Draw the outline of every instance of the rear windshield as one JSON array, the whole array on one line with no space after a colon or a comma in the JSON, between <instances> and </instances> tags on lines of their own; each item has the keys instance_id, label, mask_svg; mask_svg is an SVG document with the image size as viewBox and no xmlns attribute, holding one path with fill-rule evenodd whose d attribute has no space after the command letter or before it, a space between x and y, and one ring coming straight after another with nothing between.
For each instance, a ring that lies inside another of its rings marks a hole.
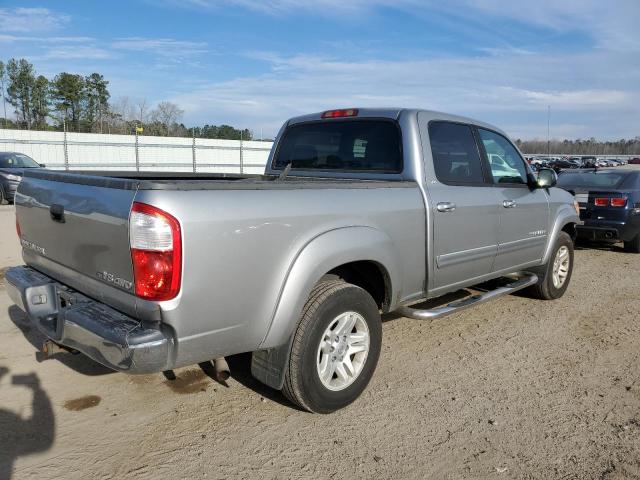
<instances>
[{"instance_id":1,"label":"rear windshield","mask_svg":"<svg viewBox=\"0 0 640 480\"><path fill-rule=\"evenodd\" d=\"M626 178L630 175L629 173L608 171L602 172L590 172L574 173L564 172L559 176L557 184L561 187L570 187L577 188L581 187L590 188L619 188Z\"/></svg>"},{"instance_id":2,"label":"rear windshield","mask_svg":"<svg viewBox=\"0 0 640 480\"><path fill-rule=\"evenodd\" d=\"M364 120L314 122L298 124L287 128L281 140L273 162L273 169L283 169L290 163L292 170L368 171L391 173L402 172L402 153L399 129L394 122L382 120Z\"/></svg>"}]
</instances>

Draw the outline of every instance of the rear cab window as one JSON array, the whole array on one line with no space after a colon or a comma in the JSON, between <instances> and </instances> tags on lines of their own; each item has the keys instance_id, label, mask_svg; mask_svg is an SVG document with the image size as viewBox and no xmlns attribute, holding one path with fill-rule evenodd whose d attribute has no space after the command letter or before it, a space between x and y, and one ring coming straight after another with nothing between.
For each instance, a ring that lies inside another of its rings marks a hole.
<instances>
[{"instance_id":1,"label":"rear cab window","mask_svg":"<svg viewBox=\"0 0 640 480\"><path fill-rule=\"evenodd\" d=\"M272 163L272 168L281 170L291 164L291 170L398 173L402 172L403 165L400 129L394 121L378 119L359 119L357 120L336 120L308 122L293 125L287 128L280 142Z\"/></svg>"}]
</instances>

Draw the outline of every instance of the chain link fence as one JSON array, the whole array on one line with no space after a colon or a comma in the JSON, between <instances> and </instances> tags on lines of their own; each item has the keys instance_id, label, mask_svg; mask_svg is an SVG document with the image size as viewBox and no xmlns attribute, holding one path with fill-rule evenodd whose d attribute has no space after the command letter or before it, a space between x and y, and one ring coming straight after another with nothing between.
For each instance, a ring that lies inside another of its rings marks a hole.
<instances>
[{"instance_id":1,"label":"chain link fence","mask_svg":"<svg viewBox=\"0 0 640 480\"><path fill-rule=\"evenodd\" d=\"M263 173L273 142L211 139L180 137L161 137L137 135L122 135L14 130L0 129L0 151L15 151L23 153L51 169L71 170L177 171L223 173Z\"/></svg>"}]
</instances>

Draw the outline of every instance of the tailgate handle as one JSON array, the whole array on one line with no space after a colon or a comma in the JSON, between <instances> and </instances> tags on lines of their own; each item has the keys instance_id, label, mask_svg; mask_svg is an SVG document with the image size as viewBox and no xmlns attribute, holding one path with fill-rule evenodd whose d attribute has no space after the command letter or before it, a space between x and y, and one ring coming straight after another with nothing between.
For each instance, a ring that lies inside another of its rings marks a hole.
<instances>
[{"instance_id":1,"label":"tailgate handle","mask_svg":"<svg viewBox=\"0 0 640 480\"><path fill-rule=\"evenodd\" d=\"M58 204L52 204L49 209L51 218L54 221L61 223L65 223L64 212L64 208L62 205Z\"/></svg>"}]
</instances>

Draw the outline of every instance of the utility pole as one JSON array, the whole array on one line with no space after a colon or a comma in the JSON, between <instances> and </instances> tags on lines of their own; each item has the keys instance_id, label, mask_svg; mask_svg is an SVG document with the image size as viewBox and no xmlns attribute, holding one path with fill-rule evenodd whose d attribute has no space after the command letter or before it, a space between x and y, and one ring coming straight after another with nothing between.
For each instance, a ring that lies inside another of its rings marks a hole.
<instances>
[{"instance_id":1,"label":"utility pole","mask_svg":"<svg viewBox=\"0 0 640 480\"><path fill-rule=\"evenodd\" d=\"M197 166L196 145L196 139L195 128L193 128L192 152L192 157L193 171L195 174Z\"/></svg>"},{"instance_id":2,"label":"utility pole","mask_svg":"<svg viewBox=\"0 0 640 480\"><path fill-rule=\"evenodd\" d=\"M239 157L240 163L240 174L243 174L243 131L241 128L240 133L240 159Z\"/></svg>"},{"instance_id":3,"label":"utility pole","mask_svg":"<svg viewBox=\"0 0 640 480\"><path fill-rule=\"evenodd\" d=\"M139 149L139 131L140 127L136 126L135 129L135 159L136 171L139 172L140 170Z\"/></svg>"},{"instance_id":4,"label":"utility pole","mask_svg":"<svg viewBox=\"0 0 640 480\"><path fill-rule=\"evenodd\" d=\"M548 149L547 147L548 152L548 156L550 156L550 105L548 105L548 113L547 117L548 123L548 132L547 139L548 137L547 143Z\"/></svg>"},{"instance_id":5,"label":"utility pole","mask_svg":"<svg viewBox=\"0 0 640 480\"><path fill-rule=\"evenodd\" d=\"M66 122L66 118L63 118L63 142L64 156L65 170L69 170L68 150L67 133Z\"/></svg>"}]
</instances>

